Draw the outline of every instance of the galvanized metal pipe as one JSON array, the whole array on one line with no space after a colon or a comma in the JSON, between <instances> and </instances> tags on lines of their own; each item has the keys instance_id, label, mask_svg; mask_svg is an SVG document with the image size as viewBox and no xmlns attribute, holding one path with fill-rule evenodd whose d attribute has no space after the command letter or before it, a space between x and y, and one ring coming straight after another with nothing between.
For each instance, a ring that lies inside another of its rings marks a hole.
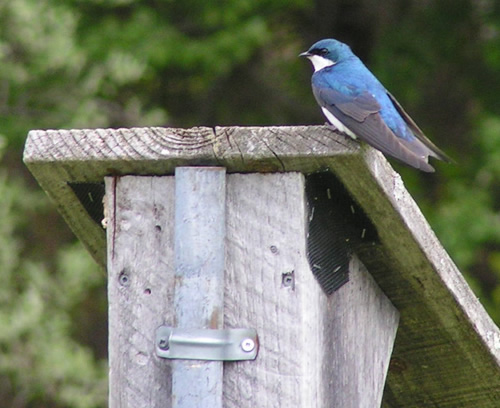
<instances>
[{"instance_id":1,"label":"galvanized metal pipe","mask_svg":"<svg viewBox=\"0 0 500 408\"><path fill-rule=\"evenodd\" d=\"M223 327L225 208L225 169L213 167L178 167L175 173L175 269L176 278L174 303L176 320L175 327L196 329L209 328L216 329ZM215 408L222 408L222 361L174 360L172 366L172 408L210 407Z\"/></svg>"}]
</instances>

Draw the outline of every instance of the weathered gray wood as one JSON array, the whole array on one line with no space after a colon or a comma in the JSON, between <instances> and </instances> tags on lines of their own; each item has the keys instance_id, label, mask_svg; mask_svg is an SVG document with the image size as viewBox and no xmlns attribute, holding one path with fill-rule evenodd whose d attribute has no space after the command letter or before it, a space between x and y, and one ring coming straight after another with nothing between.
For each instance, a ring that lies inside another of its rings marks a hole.
<instances>
[{"instance_id":1,"label":"weathered gray wood","mask_svg":"<svg viewBox=\"0 0 500 408\"><path fill-rule=\"evenodd\" d=\"M227 363L224 369L224 407L229 408L272 407L322 407L325 396L322 384L329 379L322 378L320 366L324 355L325 334L322 328L322 316L326 308L326 297L321 291L310 270L306 258L306 210L303 175L296 173L272 174L230 175L227 182L227 233L226 258L225 323L227 327L254 327L258 331L260 346L259 355L255 361ZM295 282L289 286L284 286L284 277L293 274Z\"/></svg>"},{"instance_id":2,"label":"weathered gray wood","mask_svg":"<svg viewBox=\"0 0 500 408\"><path fill-rule=\"evenodd\" d=\"M328 379L332 401L331 407L373 408L381 406L384 387L399 320L399 313L377 285L362 263L355 256L350 263L350 281L329 297L327 318L323 322L331 340L328 358L324 360L323 377Z\"/></svg>"},{"instance_id":3,"label":"weathered gray wood","mask_svg":"<svg viewBox=\"0 0 500 408\"><path fill-rule=\"evenodd\" d=\"M147 129L34 131L29 134L23 159L41 185L54 200L71 227L101 265L105 264L104 233L88 216L66 183L77 181L101 181L105 175L142 174L171 174L177 165L223 165L231 172L265 172L281 170L307 172L328 168L338 176L374 223L381 238L380 244L358 255L378 284L402 314L384 397L387 407L471 407L497 408L500 395L500 334L431 230L400 179L380 153L370 148L361 148L354 142L324 127L272 127L267 128L223 128L165 129L155 128Z\"/></svg>"},{"instance_id":4,"label":"weathered gray wood","mask_svg":"<svg viewBox=\"0 0 500 408\"><path fill-rule=\"evenodd\" d=\"M174 194L174 177L124 177L106 179L106 189L109 214L108 233L108 288L109 310L109 385L109 408L162 408L171 407L172 380L169 361L155 356L155 330L161 325L175 326L175 315L173 307L174 287L174 256L173 252L174 212L173 200Z\"/></svg>"},{"instance_id":5,"label":"weathered gray wood","mask_svg":"<svg viewBox=\"0 0 500 408\"><path fill-rule=\"evenodd\" d=\"M29 133L24 153L24 161L41 186L54 200L60 212L74 232L101 266L106 265L105 240L104 232L86 213L67 182L101 182L106 175L166 175L173 174L175 167L182 165L221 165L233 171L249 172L292 171L313 171L321 167L327 168L327 157L337 157L348 165L353 160L360 160L360 150L356 144L337 134L328 127L297 127L241 128L215 128L199 127L190 129L156 128L65 130L34 130Z\"/></svg>"},{"instance_id":6,"label":"weathered gray wood","mask_svg":"<svg viewBox=\"0 0 500 408\"><path fill-rule=\"evenodd\" d=\"M224 389L225 407L314 407L373 408L380 405L398 320L398 313L381 291L359 261L352 260L350 282L328 300L313 277L306 260L306 241L307 227L303 177L297 173L280 174L231 175L228 182L226 314L226 324L235 326L242 325L257 328L261 345L259 357L255 362L243 362L225 365ZM292 272L296 282L290 286L284 285L284 277Z\"/></svg>"},{"instance_id":7,"label":"weathered gray wood","mask_svg":"<svg viewBox=\"0 0 500 408\"><path fill-rule=\"evenodd\" d=\"M435 407L445 408L466 407L498 407L500 399L500 333L444 249L406 189L400 176L392 170L388 161L371 159L379 153L369 149L367 166L354 174L339 167L337 173L359 203L369 215L376 226L381 241L379 245L367 249L360 257L381 288L402 315L384 397L386 407Z\"/></svg>"},{"instance_id":8,"label":"weathered gray wood","mask_svg":"<svg viewBox=\"0 0 500 408\"><path fill-rule=\"evenodd\" d=\"M225 238L225 218L226 174L224 168L206 167L178 167L175 173L175 285L174 305L176 328L219 329L223 327ZM172 407L177 408L207 407L222 408L222 361L174 360L172 364Z\"/></svg>"},{"instance_id":9,"label":"weathered gray wood","mask_svg":"<svg viewBox=\"0 0 500 408\"><path fill-rule=\"evenodd\" d=\"M328 300L313 277L306 260L306 202L304 194L304 177L299 173L228 175L227 202L225 206L224 173L222 169L181 169L176 173L175 238L172 237L173 215L173 177L139 177L107 178L109 217L108 227L110 319L110 407L238 407L313 406L320 407L341 406L346 408L375 407L373 401L380 400L398 315L358 262L353 262L351 280L337 296ZM257 360L225 364L223 382L221 362L169 361L156 358L154 348L154 332L162 323L176 327L221 328L223 309L227 327L254 327L259 332L260 352ZM227 208L226 277L222 280L224 220ZM212 292L226 292L224 305L210 298ZM293 277L293 283L286 283L286 276ZM345 348L345 338L353 349ZM365 396L371 403L363 404ZM346 368L353 363L354 371Z\"/></svg>"}]
</instances>

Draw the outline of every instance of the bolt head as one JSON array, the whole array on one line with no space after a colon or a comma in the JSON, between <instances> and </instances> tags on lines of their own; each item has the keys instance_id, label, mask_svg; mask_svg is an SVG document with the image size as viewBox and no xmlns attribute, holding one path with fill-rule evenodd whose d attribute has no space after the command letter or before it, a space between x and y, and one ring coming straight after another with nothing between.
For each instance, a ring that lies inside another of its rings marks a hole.
<instances>
[{"instance_id":1,"label":"bolt head","mask_svg":"<svg viewBox=\"0 0 500 408\"><path fill-rule=\"evenodd\" d=\"M169 348L169 343L167 339L161 338L158 343L158 347L163 350L168 350Z\"/></svg>"},{"instance_id":2,"label":"bolt head","mask_svg":"<svg viewBox=\"0 0 500 408\"><path fill-rule=\"evenodd\" d=\"M241 347L243 351L248 352L252 352L255 347L255 343L253 339L249 338L245 339L241 342Z\"/></svg>"}]
</instances>

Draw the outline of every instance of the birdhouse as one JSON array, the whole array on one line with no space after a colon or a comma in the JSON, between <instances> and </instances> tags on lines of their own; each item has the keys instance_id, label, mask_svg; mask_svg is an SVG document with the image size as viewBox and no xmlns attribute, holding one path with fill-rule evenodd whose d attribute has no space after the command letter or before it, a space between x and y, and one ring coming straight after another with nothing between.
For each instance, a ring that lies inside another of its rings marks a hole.
<instances>
[{"instance_id":1,"label":"birdhouse","mask_svg":"<svg viewBox=\"0 0 500 408\"><path fill-rule=\"evenodd\" d=\"M98 264L107 269L109 306L110 407L337 407L350 408L397 407L498 407L500 403L500 334L427 223L400 178L380 153L349 139L327 127L228 127L180 129L158 128L30 131L24 153L25 163Z\"/></svg>"}]
</instances>

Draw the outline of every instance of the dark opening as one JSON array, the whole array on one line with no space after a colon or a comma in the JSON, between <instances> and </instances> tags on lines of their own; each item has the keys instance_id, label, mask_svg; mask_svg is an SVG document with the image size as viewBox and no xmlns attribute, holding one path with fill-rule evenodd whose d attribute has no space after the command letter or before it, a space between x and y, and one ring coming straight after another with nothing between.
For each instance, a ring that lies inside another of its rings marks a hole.
<instances>
[{"instance_id":1,"label":"dark opening","mask_svg":"<svg viewBox=\"0 0 500 408\"><path fill-rule=\"evenodd\" d=\"M102 227L101 222L104 217L103 199L105 194L105 188L104 183L93 183L84 182L80 183L68 183L71 188L92 219Z\"/></svg>"},{"instance_id":2,"label":"dark opening","mask_svg":"<svg viewBox=\"0 0 500 408\"><path fill-rule=\"evenodd\" d=\"M362 245L372 244L378 240L376 229L359 205L353 200L344 186L331 172L324 172L311 174L306 177L306 192L308 204L309 224L307 246L309 263L312 271L325 293L329 295L338 289L349 280L349 264L351 256Z\"/></svg>"}]
</instances>

